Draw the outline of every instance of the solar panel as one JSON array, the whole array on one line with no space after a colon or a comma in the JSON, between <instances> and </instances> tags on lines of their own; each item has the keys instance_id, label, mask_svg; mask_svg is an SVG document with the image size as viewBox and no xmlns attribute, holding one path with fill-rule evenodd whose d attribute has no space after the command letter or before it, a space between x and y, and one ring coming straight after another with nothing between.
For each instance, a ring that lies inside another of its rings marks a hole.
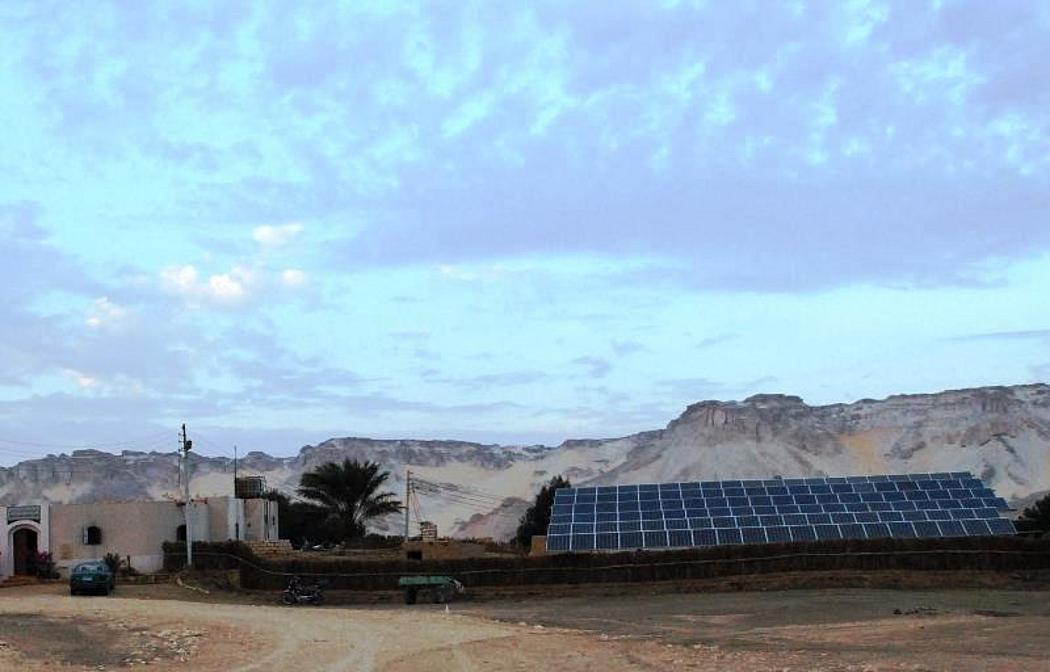
<instances>
[{"instance_id":1,"label":"solar panel","mask_svg":"<svg viewBox=\"0 0 1050 672\"><path fill-rule=\"evenodd\" d=\"M840 539L985 536L1017 534L1013 523L1000 515L1009 508L1007 502L969 472L687 482L571 488L556 490L546 545L549 552L629 550Z\"/></svg>"},{"instance_id":2,"label":"solar panel","mask_svg":"<svg viewBox=\"0 0 1050 672\"><path fill-rule=\"evenodd\" d=\"M666 531L647 531L643 533L644 547L646 548L664 548L668 547L668 537Z\"/></svg>"}]
</instances>

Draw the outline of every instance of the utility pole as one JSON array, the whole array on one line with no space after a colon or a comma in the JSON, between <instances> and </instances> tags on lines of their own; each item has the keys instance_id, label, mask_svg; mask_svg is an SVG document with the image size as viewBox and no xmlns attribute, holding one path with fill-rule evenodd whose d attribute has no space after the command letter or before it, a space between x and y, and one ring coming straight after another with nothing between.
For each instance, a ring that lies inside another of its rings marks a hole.
<instances>
[{"instance_id":1,"label":"utility pole","mask_svg":"<svg viewBox=\"0 0 1050 672\"><path fill-rule=\"evenodd\" d=\"M237 450L237 446L235 443L234 448L234 496L233 503L237 512L238 519L235 523L235 540L239 541L240 524L240 520L241 503L238 497L237 462L238 455Z\"/></svg>"},{"instance_id":2,"label":"utility pole","mask_svg":"<svg viewBox=\"0 0 1050 672\"><path fill-rule=\"evenodd\" d=\"M187 439L185 422L181 429L181 446L183 466L185 472L183 477L185 516L186 542L186 555L187 569L192 569L193 564L192 547L193 540L192 529L192 517L190 495L190 468L188 458L189 453L192 448L192 441Z\"/></svg>"},{"instance_id":3,"label":"utility pole","mask_svg":"<svg viewBox=\"0 0 1050 672\"><path fill-rule=\"evenodd\" d=\"M405 512L404 525L404 541L408 543L410 530L409 525L409 512L411 492L411 471L406 469L406 484L404 508Z\"/></svg>"}]
</instances>

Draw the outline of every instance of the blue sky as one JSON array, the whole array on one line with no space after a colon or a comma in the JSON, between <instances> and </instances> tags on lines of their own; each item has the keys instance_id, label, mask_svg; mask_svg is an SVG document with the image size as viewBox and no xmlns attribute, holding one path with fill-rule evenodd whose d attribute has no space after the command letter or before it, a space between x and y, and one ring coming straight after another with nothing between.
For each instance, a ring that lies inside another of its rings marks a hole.
<instances>
[{"instance_id":1,"label":"blue sky","mask_svg":"<svg viewBox=\"0 0 1050 672\"><path fill-rule=\"evenodd\" d=\"M817 404L968 386L1046 381L1050 376L1050 7L1046 2L767 2L425 3L2 3L0 9L0 320L0 462L56 451L69 444L169 450L177 423L188 421L203 452L258 449L284 454L334 435L551 443L572 437L611 436L662 426L692 401L785 391Z\"/></svg>"}]
</instances>

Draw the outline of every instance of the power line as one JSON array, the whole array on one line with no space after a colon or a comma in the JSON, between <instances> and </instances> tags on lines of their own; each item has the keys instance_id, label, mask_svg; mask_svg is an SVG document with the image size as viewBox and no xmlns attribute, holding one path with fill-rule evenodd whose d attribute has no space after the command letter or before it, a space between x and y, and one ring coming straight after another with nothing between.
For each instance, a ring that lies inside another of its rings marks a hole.
<instances>
[{"instance_id":1,"label":"power line","mask_svg":"<svg viewBox=\"0 0 1050 672\"><path fill-rule=\"evenodd\" d=\"M462 499L447 495L431 495L447 504L454 504L462 508L466 508L472 511L485 514L514 516L501 507L469 500Z\"/></svg>"},{"instance_id":2,"label":"power line","mask_svg":"<svg viewBox=\"0 0 1050 672\"><path fill-rule=\"evenodd\" d=\"M223 445L203 434L197 430L194 430L195 442L199 443L203 442L204 445L212 449L221 453L225 457L232 457L232 448L228 447L223 447Z\"/></svg>"},{"instance_id":3,"label":"power line","mask_svg":"<svg viewBox=\"0 0 1050 672\"><path fill-rule=\"evenodd\" d=\"M109 447L113 448L150 442L163 436L168 434L170 430L165 430L145 436L133 439L128 439L120 441L109 441L90 444L73 444L51 443L39 441L29 441L13 439L0 438L0 443L41 448L89 449L97 449Z\"/></svg>"},{"instance_id":4,"label":"power line","mask_svg":"<svg viewBox=\"0 0 1050 672\"><path fill-rule=\"evenodd\" d=\"M510 511L502 510L500 507L467 499L463 499L455 495L448 493L428 493L428 495L442 500L446 503L455 504L459 506L481 514L513 518L519 517Z\"/></svg>"},{"instance_id":5,"label":"power line","mask_svg":"<svg viewBox=\"0 0 1050 672\"><path fill-rule=\"evenodd\" d=\"M471 488L451 483L434 482L424 479L414 478L413 484L422 484L427 491L434 492L441 491L485 502L491 502L497 505L501 504L506 500L506 496L501 496L485 492L475 488Z\"/></svg>"},{"instance_id":6,"label":"power line","mask_svg":"<svg viewBox=\"0 0 1050 672\"><path fill-rule=\"evenodd\" d=\"M437 491L428 490L420 487L417 491L427 496L450 500L485 508L498 508L499 505L492 502L465 497L451 492Z\"/></svg>"},{"instance_id":7,"label":"power line","mask_svg":"<svg viewBox=\"0 0 1050 672\"><path fill-rule=\"evenodd\" d=\"M430 496L467 505L473 506L477 508L487 510L500 508L500 505L464 497L452 493L442 492L431 492L426 494Z\"/></svg>"}]
</instances>

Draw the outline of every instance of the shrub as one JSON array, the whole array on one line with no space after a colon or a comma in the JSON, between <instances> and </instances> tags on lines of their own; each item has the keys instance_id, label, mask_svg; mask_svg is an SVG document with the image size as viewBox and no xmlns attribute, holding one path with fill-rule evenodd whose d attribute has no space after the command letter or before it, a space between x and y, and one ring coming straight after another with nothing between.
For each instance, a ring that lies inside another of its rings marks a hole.
<instances>
[{"instance_id":1,"label":"shrub","mask_svg":"<svg viewBox=\"0 0 1050 672\"><path fill-rule=\"evenodd\" d=\"M1039 532L1050 533L1050 495L1047 495L1024 510L1016 522L1018 529L1022 531Z\"/></svg>"},{"instance_id":2,"label":"shrub","mask_svg":"<svg viewBox=\"0 0 1050 672\"><path fill-rule=\"evenodd\" d=\"M58 576L51 552L38 552L34 559L34 565L36 574L39 578L46 579L58 578Z\"/></svg>"},{"instance_id":3,"label":"shrub","mask_svg":"<svg viewBox=\"0 0 1050 672\"><path fill-rule=\"evenodd\" d=\"M521 519L515 535L515 540L519 547L527 550L531 544L531 540L534 535L546 535L550 521L554 498L554 494L557 489L571 487L570 481L559 475L551 479L549 483L543 486L537 494L533 505L528 508Z\"/></svg>"},{"instance_id":4,"label":"shrub","mask_svg":"<svg viewBox=\"0 0 1050 672\"><path fill-rule=\"evenodd\" d=\"M110 552L106 554L103 559L103 561L114 575L118 574L125 563L123 558L118 554Z\"/></svg>"}]
</instances>

